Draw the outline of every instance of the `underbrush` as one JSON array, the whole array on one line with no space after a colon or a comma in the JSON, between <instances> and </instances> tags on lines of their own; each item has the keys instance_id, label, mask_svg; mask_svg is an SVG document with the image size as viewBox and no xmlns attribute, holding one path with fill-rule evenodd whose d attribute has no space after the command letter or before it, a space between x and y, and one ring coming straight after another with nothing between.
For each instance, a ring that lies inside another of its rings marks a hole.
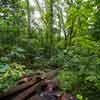
<instances>
[{"instance_id":1,"label":"underbrush","mask_svg":"<svg viewBox=\"0 0 100 100\"><path fill-rule=\"evenodd\" d=\"M60 86L62 90L63 91L68 90L72 91L73 94L77 96L79 97L77 98L84 98L82 99L78 99L81 100L99 100L100 98L100 94L99 96L100 92L100 74L98 74L94 72L88 72L88 73L85 71L82 72L81 70L81 72L79 71L76 72L68 69L66 68L60 71L58 76L57 78L61 81L61 85Z\"/></svg>"},{"instance_id":2,"label":"underbrush","mask_svg":"<svg viewBox=\"0 0 100 100\"><path fill-rule=\"evenodd\" d=\"M32 72L32 70L26 69L26 67L22 65L16 64L18 63L14 63L7 65L9 64L0 63L0 92L6 91L9 87L13 86L23 75L27 73L27 74L31 74Z\"/></svg>"}]
</instances>

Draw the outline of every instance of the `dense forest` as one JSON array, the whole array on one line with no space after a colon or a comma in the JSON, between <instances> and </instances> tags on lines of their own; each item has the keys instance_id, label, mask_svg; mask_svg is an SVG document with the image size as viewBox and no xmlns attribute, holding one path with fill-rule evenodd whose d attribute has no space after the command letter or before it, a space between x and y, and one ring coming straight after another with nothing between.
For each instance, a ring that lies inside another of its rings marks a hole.
<instances>
[{"instance_id":1,"label":"dense forest","mask_svg":"<svg viewBox=\"0 0 100 100\"><path fill-rule=\"evenodd\" d=\"M61 90L64 91L67 89L71 90L74 94L78 96L79 100L100 100L100 0L0 0L0 92L6 91L10 87L15 84L18 79L24 74L32 74L36 70L50 70L59 69L59 73L57 78L62 81Z\"/></svg>"}]
</instances>

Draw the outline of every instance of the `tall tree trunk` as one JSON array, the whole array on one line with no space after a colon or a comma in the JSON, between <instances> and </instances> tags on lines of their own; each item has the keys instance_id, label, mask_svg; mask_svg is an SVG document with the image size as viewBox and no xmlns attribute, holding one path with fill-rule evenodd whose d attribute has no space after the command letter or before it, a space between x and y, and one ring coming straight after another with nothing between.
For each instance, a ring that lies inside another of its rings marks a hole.
<instances>
[{"instance_id":1,"label":"tall tree trunk","mask_svg":"<svg viewBox=\"0 0 100 100\"><path fill-rule=\"evenodd\" d=\"M57 16L59 20L58 25L59 28L58 39L56 40L60 41L61 39L61 31L62 27L61 16L60 8L58 7L56 7L58 12Z\"/></svg>"},{"instance_id":2,"label":"tall tree trunk","mask_svg":"<svg viewBox=\"0 0 100 100\"><path fill-rule=\"evenodd\" d=\"M64 27L64 22L62 10L61 8L60 12L61 16L60 14L62 24L62 28L64 35L65 42L64 43L64 47L66 50L67 46L67 33Z\"/></svg>"},{"instance_id":3,"label":"tall tree trunk","mask_svg":"<svg viewBox=\"0 0 100 100\"><path fill-rule=\"evenodd\" d=\"M49 11L50 14L49 17L50 15L49 20L49 34L50 38L49 36L50 42L50 46L49 51L50 57L52 55L52 51L53 43L53 0L50 0L49 8L50 6Z\"/></svg>"},{"instance_id":4,"label":"tall tree trunk","mask_svg":"<svg viewBox=\"0 0 100 100\"><path fill-rule=\"evenodd\" d=\"M52 45L53 39L52 41L53 35L53 0L50 0L50 43L52 47Z\"/></svg>"},{"instance_id":5,"label":"tall tree trunk","mask_svg":"<svg viewBox=\"0 0 100 100\"><path fill-rule=\"evenodd\" d=\"M31 25L30 19L31 19L30 9L30 5L29 0L26 0L27 4L27 16L28 24L28 28L29 38L32 38Z\"/></svg>"}]
</instances>

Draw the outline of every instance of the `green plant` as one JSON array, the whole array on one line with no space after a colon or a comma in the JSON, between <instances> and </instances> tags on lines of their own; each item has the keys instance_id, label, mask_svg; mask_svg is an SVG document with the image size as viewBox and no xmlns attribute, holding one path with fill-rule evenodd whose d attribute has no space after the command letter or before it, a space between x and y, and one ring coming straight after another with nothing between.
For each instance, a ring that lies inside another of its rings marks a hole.
<instances>
[{"instance_id":1,"label":"green plant","mask_svg":"<svg viewBox=\"0 0 100 100\"><path fill-rule=\"evenodd\" d=\"M15 84L17 80L19 80L22 76L22 75L27 73L31 73L31 71L27 69L25 69L25 66L17 64L18 63L13 63L9 65L1 63L0 66L1 66L0 69L0 90L1 92L7 90L7 89Z\"/></svg>"},{"instance_id":2,"label":"green plant","mask_svg":"<svg viewBox=\"0 0 100 100\"><path fill-rule=\"evenodd\" d=\"M72 88L72 84L75 84L77 81L77 76L75 75L76 74L69 70L63 70L59 73L58 78L58 80L60 80L62 84L61 85L62 90L71 89Z\"/></svg>"}]
</instances>

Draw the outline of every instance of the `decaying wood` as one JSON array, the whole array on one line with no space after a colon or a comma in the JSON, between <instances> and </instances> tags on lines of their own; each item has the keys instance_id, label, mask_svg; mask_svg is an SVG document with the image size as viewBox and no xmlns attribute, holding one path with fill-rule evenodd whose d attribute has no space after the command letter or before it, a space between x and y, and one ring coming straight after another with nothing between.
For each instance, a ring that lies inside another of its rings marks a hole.
<instances>
[{"instance_id":1,"label":"decaying wood","mask_svg":"<svg viewBox=\"0 0 100 100\"><path fill-rule=\"evenodd\" d=\"M37 87L40 83L39 83L35 84L35 85L31 87L19 94L15 97L14 98L13 100L23 100L29 96L31 94L35 92Z\"/></svg>"},{"instance_id":2,"label":"decaying wood","mask_svg":"<svg viewBox=\"0 0 100 100\"><path fill-rule=\"evenodd\" d=\"M26 89L32 86L38 82L40 81L38 80L39 81L35 80L30 80L32 81L29 81L23 84L16 86L13 87L8 90L7 92L3 93L0 95L0 99L14 94L15 93L22 91L25 89Z\"/></svg>"},{"instance_id":3,"label":"decaying wood","mask_svg":"<svg viewBox=\"0 0 100 100\"><path fill-rule=\"evenodd\" d=\"M22 100L26 99L29 95L33 94L34 97L34 93L38 86L42 84L44 80L45 82L46 79L49 80L53 78L57 75L57 70L54 71L52 71L43 75L40 77L41 76L33 78L31 78L33 79L22 84L17 85L11 88L7 91L3 93L0 94L0 100ZM33 100L35 100L34 98ZM38 98L37 100L39 100Z\"/></svg>"},{"instance_id":4,"label":"decaying wood","mask_svg":"<svg viewBox=\"0 0 100 100\"><path fill-rule=\"evenodd\" d=\"M53 70L55 71L51 71L47 73L46 78L47 80L55 78L55 77L58 73L57 74L58 70Z\"/></svg>"},{"instance_id":5,"label":"decaying wood","mask_svg":"<svg viewBox=\"0 0 100 100\"><path fill-rule=\"evenodd\" d=\"M42 98L40 96L36 95L34 97L33 95L30 99L29 97L29 100L42 100Z\"/></svg>"}]
</instances>

